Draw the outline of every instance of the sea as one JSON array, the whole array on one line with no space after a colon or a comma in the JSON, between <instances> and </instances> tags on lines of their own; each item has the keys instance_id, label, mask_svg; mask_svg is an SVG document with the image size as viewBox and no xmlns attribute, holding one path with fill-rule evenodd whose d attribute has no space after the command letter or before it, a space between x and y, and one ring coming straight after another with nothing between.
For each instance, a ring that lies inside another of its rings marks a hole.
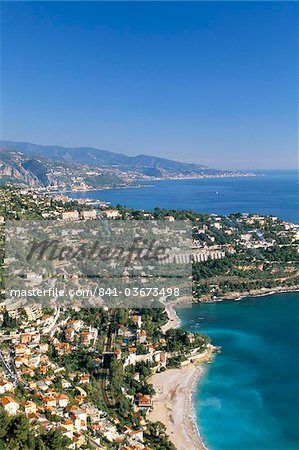
<instances>
[{"instance_id":1,"label":"sea","mask_svg":"<svg viewBox=\"0 0 299 450\"><path fill-rule=\"evenodd\" d=\"M221 353L216 355L212 363L207 365L194 393L194 411L199 431L208 450L299 450L299 292L245 298L239 301L227 301L194 305L190 308L177 309L182 326L190 331L205 333L211 337L214 344L221 347ZM254 177L161 181L150 183L153 187L72 193L73 198L85 197L108 201L113 205L119 204L138 209L152 210L156 207L171 209L185 209L218 214L228 214L236 212L268 214L299 224L298 191L298 171L266 171Z\"/></svg>"},{"instance_id":2,"label":"sea","mask_svg":"<svg viewBox=\"0 0 299 450\"><path fill-rule=\"evenodd\" d=\"M292 171L273 171L259 172L253 177L239 177L211 178L180 180L170 180L141 183L147 187L77 192L66 193L72 198L86 198L109 201L113 207L119 204L136 209L152 210L156 207L170 209L181 209L220 214L224 215L237 212L268 214L282 218L288 221L299 223L298 192L298 171Z\"/></svg>"},{"instance_id":3,"label":"sea","mask_svg":"<svg viewBox=\"0 0 299 450\"><path fill-rule=\"evenodd\" d=\"M201 332L210 336L214 345L221 346L221 353L215 356L212 363L206 365L203 377L199 381L194 396L194 408L201 437L209 450L297 450L299 446L299 361L298 356L299 328L299 292L268 295L263 297L252 297L236 301L227 301L194 305L190 308L178 309L178 314L181 320L181 326L193 332Z\"/></svg>"}]
</instances>

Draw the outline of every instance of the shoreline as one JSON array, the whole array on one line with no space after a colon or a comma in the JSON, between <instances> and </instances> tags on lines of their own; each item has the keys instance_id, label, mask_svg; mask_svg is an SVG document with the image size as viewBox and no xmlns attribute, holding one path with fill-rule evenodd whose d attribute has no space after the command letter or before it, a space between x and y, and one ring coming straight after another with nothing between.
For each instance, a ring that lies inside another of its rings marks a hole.
<instances>
[{"instance_id":1,"label":"shoreline","mask_svg":"<svg viewBox=\"0 0 299 450\"><path fill-rule=\"evenodd\" d=\"M194 393L200 379L204 372L202 363L211 361L214 347L212 346L198 363L190 363L179 368L169 369L163 372L153 374L149 379L156 392L153 401L152 409L148 414L148 420L162 422L166 427L166 431L168 436L178 450L208 450L203 441L197 423L197 418L194 403ZM193 303L197 303L227 301L237 301L249 297L259 297L282 293L299 292L299 286L295 286L292 290L279 287L271 289L263 288L245 294L234 292L230 293L224 297L210 300L203 300ZM168 321L160 328L165 332L171 329L180 327L181 323L175 308L183 307L184 302L170 302L164 307L168 317Z\"/></svg>"},{"instance_id":2,"label":"shoreline","mask_svg":"<svg viewBox=\"0 0 299 450\"><path fill-rule=\"evenodd\" d=\"M288 289L284 287L262 288L242 293L243 292L231 292L219 297L212 298L204 298L196 299L192 303L196 304L201 303L211 303L225 301L238 301L244 299L248 297L261 297L270 295L295 292L299 292L299 285L297 285L292 288ZM183 303L177 305L182 307Z\"/></svg>"},{"instance_id":3,"label":"shoreline","mask_svg":"<svg viewBox=\"0 0 299 450\"><path fill-rule=\"evenodd\" d=\"M206 303L215 303L225 301L239 301L248 297L260 297L277 294L290 293L295 292L299 292L299 285L295 285L293 289L286 289L285 287L267 288L262 288L248 292L244 293L238 292L233 292L229 293L224 296L218 297L212 299L204 298L200 299L196 299L191 302L189 300L186 302L182 300L182 299L176 302L169 302L165 307L165 311L168 317L168 321L163 325L162 324L161 329L164 333L169 330L175 328L179 328L181 324L181 321L176 311L177 308L183 308L187 304L191 305L195 304Z\"/></svg>"},{"instance_id":4,"label":"shoreline","mask_svg":"<svg viewBox=\"0 0 299 450\"><path fill-rule=\"evenodd\" d=\"M196 421L196 416L193 401L194 392L200 378L204 374L204 369L199 365L190 365L180 368L168 369L164 372L156 373L150 377L149 382L153 384L156 394L154 397L152 410L148 414L149 421L161 421L166 427L166 431L169 438L178 450L207 450L207 448L204 444L200 435Z\"/></svg>"},{"instance_id":5,"label":"shoreline","mask_svg":"<svg viewBox=\"0 0 299 450\"><path fill-rule=\"evenodd\" d=\"M130 189L151 188L155 185L147 184L138 184L136 185L114 186L109 186L105 187L105 186L95 188L83 189L62 189L46 191L41 193L54 194L79 193L91 192L96 191L117 190ZM262 174L258 174L252 173L244 174L240 174L218 175L212 175L192 177L170 178L160 178L145 180L144 181L149 183L153 182L162 181L182 181L187 180L208 179L231 178L243 178L254 177L264 175Z\"/></svg>"},{"instance_id":6,"label":"shoreline","mask_svg":"<svg viewBox=\"0 0 299 450\"><path fill-rule=\"evenodd\" d=\"M153 401L152 409L147 416L148 420L155 422L158 421L163 423L166 427L166 431L169 438L178 450L208 450L201 437L196 420L196 412L194 406L193 398L196 387L200 378L204 372L203 363L211 361L215 349L211 344L200 358L191 363L190 359L183 367L168 369L164 372L154 373L148 380L153 386L156 392ZM169 319L161 328L163 332L179 327L181 322L175 309L176 301L165 305L165 310ZM182 306L181 302L176 306Z\"/></svg>"}]
</instances>

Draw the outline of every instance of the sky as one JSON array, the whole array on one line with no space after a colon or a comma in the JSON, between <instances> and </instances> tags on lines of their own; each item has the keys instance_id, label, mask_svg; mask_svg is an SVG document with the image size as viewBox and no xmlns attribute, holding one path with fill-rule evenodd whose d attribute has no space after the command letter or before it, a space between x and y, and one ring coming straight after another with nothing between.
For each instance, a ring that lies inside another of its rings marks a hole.
<instances>
[{"instance_id":1,"label":"sky","mask_svg":"<svg viewBox=\"0 0 299 450\"><path fill-rule=\"evenodd\" d=\"M67 146L91 146L132 155L147 154L185 161L202 163L214 168L260 169L278 169L297 168L298 91L298 6L296 2L104 2L10 2L1 3L1 139Z\"/></svg>"}]
</instances>

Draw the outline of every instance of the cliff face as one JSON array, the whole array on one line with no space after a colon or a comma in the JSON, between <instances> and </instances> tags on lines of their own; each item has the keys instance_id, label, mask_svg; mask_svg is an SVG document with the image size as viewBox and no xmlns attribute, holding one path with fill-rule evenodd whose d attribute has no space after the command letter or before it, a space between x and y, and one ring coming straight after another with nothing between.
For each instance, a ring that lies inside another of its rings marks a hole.
<instances>
[{"instance_id":1,"label":"cliff face","mask_svg":"<svg viewBox=\"0 0 299 450\"><path fill-rule=\"evenodd\" d=\"M5 149L0 147L0 184L8 183L19 184L34 187L43 187L51 185L54 182L51 173L52 166L46 159L29 157L22 152L14 151L8 151Z\"/></svg>"},{"instance_id":2,"label":"cliff face","mask_svg":"<svg viewBox=\"0 0 299 450\"><path fill-rule=\"evenodd\" d=\"M112 170L92 169L88 166L80 164L61 163L37 156L32 156L16 150L9 150L0 147L0 184L4 184L8 183L15 184L24 185L32 187L45 187L56 186L64 189L83 188L100 188L107 185L112 186L116 185L120 186L130 179L125 177L118 170Z\"/></svg>"},{"instance_id":3,"label":"cliff face","mask_svg":"<svg viewBox=\"0 0 299 450\"><path fill-rule=\"evenodd\" d=\"M28 186L35 187L41 186L41 184L36 176L31 173L21 165L17 166L7 163L0 163L0 176L4 181L11 182L15 182L19 184L24 184Z\"/></svg>"}]
</instances>

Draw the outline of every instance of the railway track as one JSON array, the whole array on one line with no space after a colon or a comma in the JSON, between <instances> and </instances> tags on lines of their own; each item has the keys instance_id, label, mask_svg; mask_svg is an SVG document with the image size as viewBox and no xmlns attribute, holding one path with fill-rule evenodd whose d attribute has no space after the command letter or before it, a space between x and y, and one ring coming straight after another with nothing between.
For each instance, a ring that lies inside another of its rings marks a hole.
<instances>
[{"instance_id":1,"label":"railway track","mask_svg":"<svg viewBox=\"0 0 299 450\"><path fill-rule=\"evenodd\" d=\"M111 320L108 327L107 335L104 347L103 357L104 357L103 365L104 365L102 372L101 385L102 394L105 404L110 408L114 407L115 404L112 398L109 394L109 371L111 358L114 354L113 347L114 338L114 334L112 330L111 324L114 318L114 314L112 314Z\"/></svg>"}]
</instances>

